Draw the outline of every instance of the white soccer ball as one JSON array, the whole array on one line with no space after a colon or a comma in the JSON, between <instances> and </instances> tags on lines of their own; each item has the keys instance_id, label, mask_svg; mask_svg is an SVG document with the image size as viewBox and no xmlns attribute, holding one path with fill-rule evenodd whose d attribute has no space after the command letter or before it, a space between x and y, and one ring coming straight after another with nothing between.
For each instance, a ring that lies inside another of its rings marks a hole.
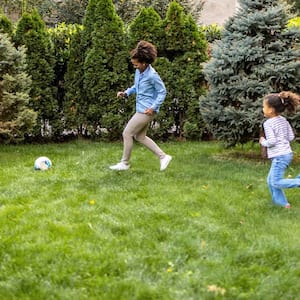
<instances>
[{"instance_id":1,"label":"white soccer ball","mask_svg":"<svg viewBox=\"0 0 300 300\"><path fill-rule=\"evenodd\" d=\"M51 168L52 164L51 160L47 157L43 156L38 158L37 158L34 163L34 169L37 170L49 170L47 169Z\"/></svg>"}]
</instances>

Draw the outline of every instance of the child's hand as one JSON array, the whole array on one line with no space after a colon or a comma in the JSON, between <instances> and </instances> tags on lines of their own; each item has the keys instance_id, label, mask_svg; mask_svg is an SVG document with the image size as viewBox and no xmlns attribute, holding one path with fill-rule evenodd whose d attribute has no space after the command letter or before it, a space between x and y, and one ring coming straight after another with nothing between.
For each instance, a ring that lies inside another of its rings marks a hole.
<instances>
[{"instance_id":1,"label":"child's hand","mask_svg":"<svg viewBox=\"0 0 300 300\"><path fill-rule=\"evenodd\" d=\"M264 137L260 137L259 141L260 145L265 139Z\"/></svg>"}]
</instances>

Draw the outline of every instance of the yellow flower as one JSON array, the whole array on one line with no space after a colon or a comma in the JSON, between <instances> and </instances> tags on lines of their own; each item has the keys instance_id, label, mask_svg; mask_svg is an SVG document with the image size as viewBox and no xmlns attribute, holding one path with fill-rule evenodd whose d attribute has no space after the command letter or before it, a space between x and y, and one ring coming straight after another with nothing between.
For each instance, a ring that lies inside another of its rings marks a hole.
<instances>
[{"instance_id":1,"label":"yellow flower","mask_svg":"<svg viewBox=\"0 0 300 300\"><path fill-rule=\"evenodd\" d=\"M93 199L89 201L90 206L91 205L94 205L95 203L95 199L94 201Z\"/></svg>"},{"instance_id":2,"label":"yellow flower","mask_svg":"<svg viewBox=\"0 0 300 300\"><path fill-rule=\"evenodd\" d=\"M174 264L172 262L168 262L168 266L169 266L167 269L168 274L169 273L173 272Z\"/></svg>"},{"instance_id":3,"label":"yellow flower","mask_svg":"<svg viewBox=\"0 0 300 300\"><path fill-rule=\"evenodd\" d=\"M198 212L192 212L189 214L193 217L199 217L200 215L200 213Z\"/></svg>"}]
</instances>

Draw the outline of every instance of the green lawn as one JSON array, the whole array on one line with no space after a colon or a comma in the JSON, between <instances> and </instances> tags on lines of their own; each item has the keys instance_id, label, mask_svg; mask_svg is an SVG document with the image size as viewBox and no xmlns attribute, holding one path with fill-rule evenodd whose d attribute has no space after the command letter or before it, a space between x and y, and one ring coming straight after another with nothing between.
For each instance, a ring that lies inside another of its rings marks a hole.
<instances>
[{"instance_id":1,"label":"green lawn","mask_svg":"<svg viewBox=\"0 0 300 300\"><path fill-rule=\"evenodd\" d=\"M227 150L215 142L166 143L161 147L175 158L165 172L159 172L159 163L152 153L138 145L134 146L130 171L116 172L108 169L109 165L118 162L122 152L122 144L95 143L82 141L65 144L0 146L0 299L72 299L92 299L139 300L156 299L184 300L195 299L300 299L300 203L299 190L295 189L285 191L293 208L289 210L272 206L266 183L269 162L258 159L259 147L250 145L232 150ZM39 156L49 156L54 166L48 171L34 171L33 162ZM300 172L299 160L297 156L288 173L293 176ZM294 148L300 154L300 147L294 144Z\"/></svg>"}]
</instances>

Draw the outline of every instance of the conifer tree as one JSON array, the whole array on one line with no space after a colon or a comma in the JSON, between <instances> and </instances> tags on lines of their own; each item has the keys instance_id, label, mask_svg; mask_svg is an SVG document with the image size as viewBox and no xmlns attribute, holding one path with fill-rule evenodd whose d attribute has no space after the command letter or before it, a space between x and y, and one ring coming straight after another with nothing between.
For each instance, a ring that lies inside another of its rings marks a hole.
<instances>
[{"instance_id":1,"label":"conifer tree","mask_svg":"<svg viewBox=\"0 0 300 300\"><path fill-rule=\"evenodd\" d=\"M10 19L6 18L8 17L2 13L0 9L0 32L9 34L7 35L11 37L12 37L13 31L13 25Z\"/></svg>"},{"instance_id":2,"label":"conifer tree","mask_svg":"<svg viewBox=\"0 0 300 300\"><path fill-rule=\"evenodd\" d=\"M150 7L146 8L144 7L128 26L128 40L129 50L133 49L140 40L145 40L155 45L159 53L161 48L163 28L162 25L162 20L159 14L155 10L151 5Z\"/></svg>"},{"instance_id":3,"label":"conifer tree","mask_svg":"<svg viewBox=\"0 0 300 300\"><path fill-rule=\"evenodd\" d=\"M176 129L175 134L179 137L200 138L205 126L201 118L199 111L199 98L205 91L205 82L202 68L202 64L207 58L207 43L204 33L199 30L194 19L189 15L185 14L182 6L177 3L177 1L173 1L169 6L166 17L164 21L164 33L162 42L163 54L166 60L163 64L167 69L159 67L160 61L157 61L157 69L161 74L165 82L168 92L166 100L162 106L163 114L159 114L159 123L163 122L167 119L173 118Z\"/></svg>"},{"instance_id":4,"label":"conifer tree","mask_svg":"<svg viewBox=\"0 0 300 300\"><path fill-rule=\"evenodd\" d=\"M36 113L32 110L28 108L29 97L29 93L31 82L30 78L25 71L26 67L25 60L25 48L23 47L16 49L7 35L8 34L0 33L0 143L15 143L23 140L25 135L30 133L31 130L35 123L36 117Z\"/></svg>"},{"instance_id":5,"label":"conifer tree","mask_svg":"<svg viewBox=\"0 0 300 300\"><path fill-rule=\"evenodd\" d=\"M79 135L85 135L85 129L84 125L85 121L85 107L87 104L85 92L83 85L84 73L83 69L85 53L85 49L82 42L83 34L83 28L78 25L75 31L70 38L70 51L69 58L67 64L67 68L65 76L65 94L63 106L65 121L65 125L66 129L71 131L75 129Z\"/></svg>"},{"instance_id":6,"label":"conifer tree","mask_svg":"<svg viewBox=\"0 0 300 300\"><path fill-rule=\"evenodd\" d=\"M94 30L94 26L97 20L97 13L96 15L98 0L89 0L83 20L83 26L78 26L71 38L70 45L70 55L67 67L67 71L65 76L66 92L64 107L64 112L66 121L66 125L68 129L76 128L79 135L85 136L88 134L87 121L88 101L87 92L84 85L84 65L87 53L90 49L92 44L92 33Z\"/></svg>"},{"instance_id":7,"label":"conifer tree","mask_svg":"<svg viewBox=\"0 0 300 300\"><path fill-rule=\"evenodd\" d=\"M88 107L86 112L87 122L91 134L95 134L99 132L99 128L106 128L108 139L120 138L124 125L124 117L121 117L127 112L123 110L123 103L120 109L120 99L115 98L117 91L122 90L127 87L128 79L128 53L125 42L126 35L123 22L117 15L113 4L111 0L98 0L95 11L96 19L91 37L91 46L87 51L84 66L84 85L87 95Z\"/></svg>"},{"instance_id":8,"label":"conifer tree","mask_svg":"<svg viewBox=\"0 0 300 300\"><path fill-rule=\"evenodd\" d=\"M217 139L224 141L227 146L244 143L258 137L263 117L262 112L262 97L267 93L285 90L297 91L299 87L299 50L295 45L299 40L299 30L286 27L289 16L281 1L269 0L240 0L240 9L235 16L228 21L222 34L222 39L213 46L211 60L205 68L210 90L206 98L201 101L201 108L202 114L211 131Z\"/></svg>"},{"instance_id":9,"label":"conifer tree","mask_svg":"<svg viewBox=\"0 0 300 300\"><path fill-rule=\"evenodd\" d=\"M55 96L55 89L53 85L54 75L54 61L53 50L49 35L47 33L45 24L35 9L32 13L24 13L18 23L15 38L16 45L25 45L27 52L27 71L32 79L32 85L30 95L30 105L38 114L38 122L35 131L36 137L58 135L60 135L60 131L62 130L61 117Z\"/></svg>"}]
</instances>

